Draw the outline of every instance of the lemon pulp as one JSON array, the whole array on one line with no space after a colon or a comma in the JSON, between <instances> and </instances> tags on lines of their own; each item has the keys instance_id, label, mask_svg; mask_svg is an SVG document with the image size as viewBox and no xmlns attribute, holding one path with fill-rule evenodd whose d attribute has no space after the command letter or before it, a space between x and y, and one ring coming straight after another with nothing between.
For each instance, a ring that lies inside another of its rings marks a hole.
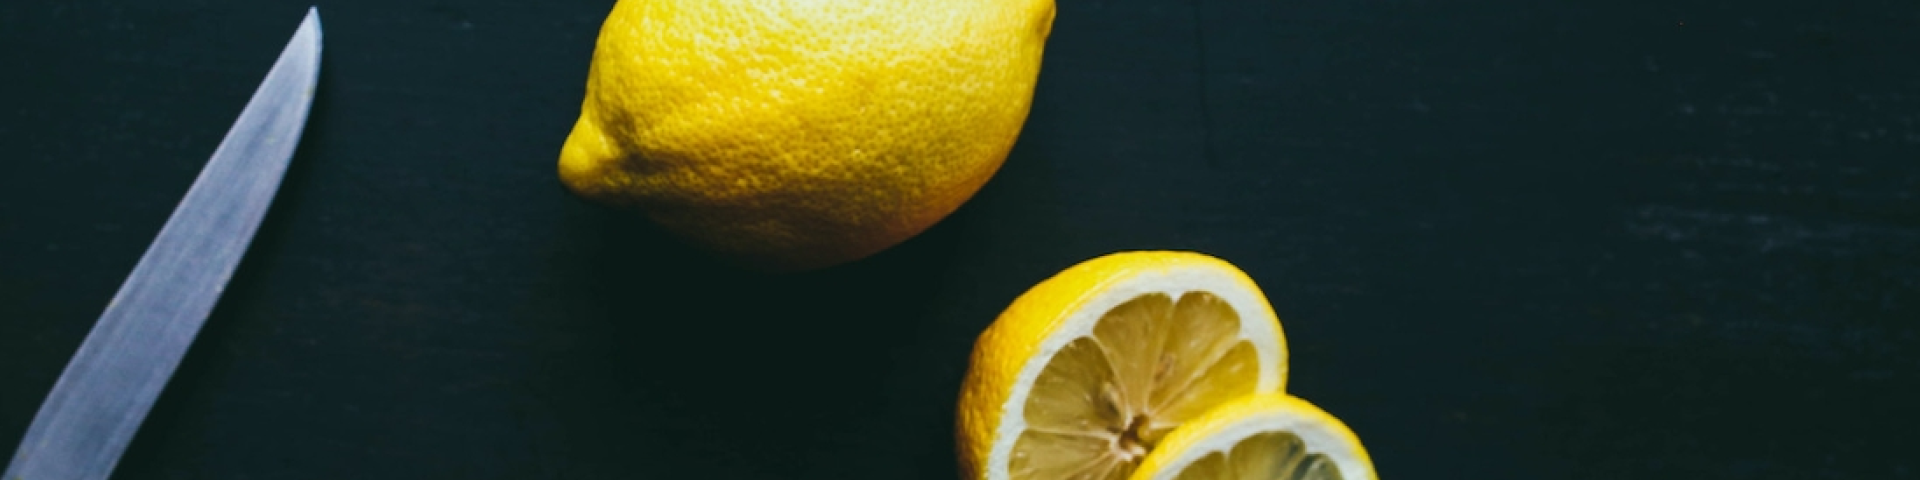
<instances>
[{"instance_id":1,"label":"lemon pulp","mask_svg":"<svg viewBox=\"0 0 1920 480\"><path fill-rule=\"evenodd\" d=\"M1135 480L1377 480L1370 457L1356 435L1336 417L1300 398L1281 393L1251 395L1229 401L1169 433L1160 447L1148 455L1131 478Z\"/></svg>"},{"instance_id":2,"label":"lemon pulp","mask_svg":"<svg viewBox=\"0 0 1920 480\"><path fill-rule=\"evenodd\" d=\"M1240 317L1226 301L1207 291L1188 291L1176 299L1165 293L1148 293L1119 304L1101 317L1090 335L1073 340L1052 357L1036 379L1026 400L1023 416L1027 426L1014 445L1008 470L1011 479L1124 479L1137 468L1141 459L1171 430L1218 404L1256 392L1260 367L1255 345L1240 336Z\"/></svg>"},{"instance_id":3,"label":"lemon pulp","mask_svg":"<svg viewBox=\"0 0 1920 480\"><path fill-rule=\"evenodd\" d=\"M1212 452L1194 462L1176 476L1175 480L1257 480L1280 479L1311 480L1341 480L1342 476L1336 464L1323 453L1309 453L1303 440L1296 434L1276 431L1256 434L1241 441L1226 452Z\"/></svg>"}]
</instances>

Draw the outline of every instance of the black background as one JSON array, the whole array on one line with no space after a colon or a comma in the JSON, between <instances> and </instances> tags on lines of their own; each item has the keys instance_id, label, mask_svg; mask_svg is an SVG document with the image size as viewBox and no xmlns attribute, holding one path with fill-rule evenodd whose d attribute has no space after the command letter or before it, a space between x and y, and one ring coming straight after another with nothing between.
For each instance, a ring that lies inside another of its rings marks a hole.
<instances>
[{"instance_id":1,"label":"black background","mask_svg":"<svg viewBox=\"0 0 1920 480\"><path fill-rule=\"evenodd\" d=\"M1920 478L1920 197L1920 4L1905 0L1797 1L1061 0L1032 114L1007 165L968 205L926 234L870 260L811 274L765 277L734 272L676 245L639 221L571 197L558 185L553 163L577 112L593 38L612 1L324 1L324 73L305 139L258 239L208 326L121 464L117 478L244 479L952 478L954 402L973 337L1022 290L1075 262L1123 249L1193 249L1223 257L1249 271L1275 303L1294 351L1291 389L1351 423L1389 478ZM282 1L7 0L0 9L0 448L11 450L63 365L207 158L309 5Z\"/></svg>"}]
</instances>

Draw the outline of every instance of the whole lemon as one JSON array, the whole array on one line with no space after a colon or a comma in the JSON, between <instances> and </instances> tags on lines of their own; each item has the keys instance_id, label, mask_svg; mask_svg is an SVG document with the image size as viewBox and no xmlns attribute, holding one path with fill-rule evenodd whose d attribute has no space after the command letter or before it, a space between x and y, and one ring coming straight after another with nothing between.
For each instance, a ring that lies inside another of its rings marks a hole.
<instances>
[{"instance_id":1,"label":"whole lemon","mask_svg":"<svg viewBox=\"0 0 1920 480\"><path fill-rule=\"evenodd\" d=\"M569 190L587 199L639 210L668 231L748 267L780 272L831 266L869 256L915 236L960 207L999 169L1026 120L1055 10L1053 0L619 0L601 28L591 63L581 114L561 150L558 176Z\"/></svg>"}]
</instances>

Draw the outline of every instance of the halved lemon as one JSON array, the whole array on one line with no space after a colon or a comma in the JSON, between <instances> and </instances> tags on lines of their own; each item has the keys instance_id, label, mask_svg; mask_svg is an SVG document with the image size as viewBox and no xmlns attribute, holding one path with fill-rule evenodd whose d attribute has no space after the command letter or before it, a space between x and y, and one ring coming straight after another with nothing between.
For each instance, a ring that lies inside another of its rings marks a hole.
<instances>
[{"instance_id":1,"label":"halved lemon","mask_svg":"<svg viewBox=\"0 0 1920 480\"><path fill-rule=\"evenodd\" d=\"M1304 400L1282 394L1263 394L1234 400L1184 425L1167 436L1160 447L1148 455L1131 480L1373 480L1377 478L1369 456L1353 432L1335 417Z\"/></svg>"},{"instance_id":2,"label":"halved lemon","mask_svg":"<svg viewBox=\"0 0 1920 480\"><path fill-rule=\"evenodd\" d=\"M1287 352L1281 326L1263 294L1246 274L1227 262L1201 253L1170 251L1135 251L1106 255L1072 266L1023 293L977 339L960 400L957 436L964 478L1001 480L1125 479L1171 430L1229 400L1253 394L1282 391L1287 375Z\"/></svg>"}]
</instances>

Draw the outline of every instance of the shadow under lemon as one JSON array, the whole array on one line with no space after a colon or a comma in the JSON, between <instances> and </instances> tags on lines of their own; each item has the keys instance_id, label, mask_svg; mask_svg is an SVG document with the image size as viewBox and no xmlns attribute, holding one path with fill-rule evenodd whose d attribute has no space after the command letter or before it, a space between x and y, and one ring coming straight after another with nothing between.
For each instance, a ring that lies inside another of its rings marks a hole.
<instances>
[{"instance_id":1,"label":"shadow under lemon","mask_svg":"<svg viewBox=\"0 0 1920 480\"><path fill-rule=\"evenodd\" d=\"M562 339L542 348L535 393L569 445L565 456L601 466L616 459L623 465L645 464L654 472L697 472L713 478L791 476L810 468L855 468L829 459L884 449L886 438L872 436L897 371L895 364L915 344L898 340L917 335L930 301L948 275L971 216L965 207L909 240L867 258L827 268L793 273L769 273L739 266L678 239L638 213L576 198L562 225L575 250L556 254L551 289L569 303ZM785 464L789 471L753 470Z\"/></svg>"}]
</instances>

